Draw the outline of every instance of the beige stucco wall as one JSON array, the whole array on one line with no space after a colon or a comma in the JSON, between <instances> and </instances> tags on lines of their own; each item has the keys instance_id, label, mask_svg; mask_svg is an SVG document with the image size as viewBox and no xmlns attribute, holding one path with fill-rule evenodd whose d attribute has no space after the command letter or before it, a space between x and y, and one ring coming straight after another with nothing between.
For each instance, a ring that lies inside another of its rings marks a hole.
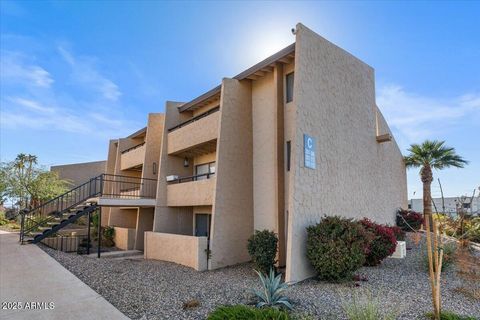
<instances>
[{"instance_id":1,"label":"beige stucco wall","mask_svg":"<svg viewBox=\"0 0 480 320\"><path fill-rule=\"evenodd\" d=\"M121 162L121 170L126 170L137 166L142 165L145 157L145 151L146 149L145 144L136 148L120 154L121 159L120 164Z\"/></svg>"},{"instance_id":2,"label":"beige stucco wall","mask_svg":"<svg viewBox=\"0 0 480 320\"><path fill-rule=\"evenodd\" d=\"M168 133L168 154L174 154L197 145L211 141L216 139L218 135L218 128L219 112L216 112L207 116Z\"/></svg>"},{"instance_id":3,"label":"beige stucco wall","mask_svg":"<svg viewBox=\"0 0 480 320\"><path fill-rule=\"evenodd\" d=\"M164 233L150 232L146 232L145 235L144 255L145 259L152 259L172 262L194 268L195 270L202 271L207 269L207 238Z\"/></svg>"},{"instance_id":4,"label":"beige stucco wall","mask_svg":"<svg viewBox=\"0 0 480 320\"><path fill-rule=\"evenodd\" d=\"M322 216L335 214L353 218L369 217L379 222L394 224L395 208L406 205L406 185L405 170L400 152L394 141L380 144L376 142L376 119L374 78L373 69L351 55L299 24L297 26L296 39L294 102L296 106L295 135L292 147L293 158L290 182L292 189L289 201L289 218L287 248L287 262L286 281L302 280L314 274L306 256L305 244L306 240L306 227L320 221ZM316 170L304 168L303 144L303 134L308 134L316 139Z\"/></svg>"},{"instance_id":5,"label":"beige stucco wall","mask_svg":"<svg viewBox=\"0 0 480 320\"><path fill-rule=\"evenodd\" d=\"M137 227L135 233L135 244L134 248L137 250L144 250L144 236L146 231L153 231L154 208L139 208L138 212L136 225Z\"/></svg>"},{"instance_id":6,"label":"beige stucco wall","mask_svg":"<svg viewBox=\"0 0 480 320\"><path fill-rule=\"evenodd\" d=\"M96 161L92 162L79 163L63 165L51 166L50 171L56 172L61 179L65 179L70 181L73 186L77 186L87 181L92 178L106 172L106 161Z\"/></svg>"},{"instance_id":7,"label":"beige stucco wall","mask_svg":"<svg viewBox=\"0 0 480 320\"><path fill-rule=\"evenodd\" d=\"M138 208L131 208L127 209L123 208L109 208L111 209L109 217L108 225L115 227L133 228L135 229L136 227Z\"/></svg>"},{"instance_id":8,"label":"beige stucco wall","mask_svg":"<svg viewBox=\"0 0 480 320\"><path fill-rule=\"evenodd\" d=\"M144 156L143 163L142 178L158 179L159 169L160 153L164 131L164 120L165 115L158 113L150 113L148 116L147 126L147 130L145 140L146 152ZM154 162L156 167L156 171L154 174Z\"/></svg>"},{"instance_id":9,"label":"beige stucco wall","mask_svg":"<svg viewBox=\"0 0 480 320\"><path fill-rule=\"evenodd\" d=\"M199 206L212 205L215 187L215 177L211 177L213 178L189 182L178 183L169 184L167 187L167 205L172 207L179 206Z\"/></svg>"},{"instance_id":10,"label":"beige stucco wall","mask_svg":"<svg viewBox=\"0 0 480 320\"><path fill-rule=\"evenodd\" d=\"M277 129L276 109L277 107L276 94L276 89L272 72L259 79L252 82L252 117L253 139L253 177L254 229L259 230L268 229L278 233L277 226L277 147L276 141Z\"/></svg>"},{"instance_id":11,"label":"beige stucco wall","mask_svg":"<svg viewBox=\"0 0 480 320\"><path fill-rule=\"evenodd\" d=\"M166 175L190 176L193 172L192 165L186 168L183 165L183 158L175 156L169 156L167 146L167 130L179 123L188 119L192 115L179 113L177 108L182 103L174 102L167 102L165 108L165 120L164 133L161 144L159 167L159 172L157 188L157 192L153 231L165 233L175 233L187 235L191 235L193 226L193 215L191 207L185 207L173 208L167 206L167 188Z\"/></svg>"},{"instance_id":12,"label":"beige stucco wall","mask_svg":"<svg viewBox=\"0 0 480 320\"><path fill-rule=\"evenodd\" d=\"M213 208L211 242L210 248L212 256L209 262L209 270L250 260L246 247L248 238L253 232L253 176L252 117L251 82L228 79L223 79L222 84L219 130L219 138L217 144L217 170L215 198Z\"/></svg>"},{"instance_id":13,"label":"beige stucco wall","mask_svg":"<svg viewBox=\"0 0 480 320\"><path fill-rule=\"evenodd\" d=\"M123 250L133 250L135 245L135 229L133 228L114 227L115 232L114 233L114 238L115 246L120 249Z\"/></svg>"},{"instance_id":14,"label":"beige stucco wall","mask_svg":"<svg viewBox=\"0 0 480 320\"><path fill-rule=\"evenodd\" d=\"M196 165L208 163L216 161L216 152L214 152L210 153L201 155L195 156L193 160L193 165L196 166Z\"/></svg>"}]
</instances>

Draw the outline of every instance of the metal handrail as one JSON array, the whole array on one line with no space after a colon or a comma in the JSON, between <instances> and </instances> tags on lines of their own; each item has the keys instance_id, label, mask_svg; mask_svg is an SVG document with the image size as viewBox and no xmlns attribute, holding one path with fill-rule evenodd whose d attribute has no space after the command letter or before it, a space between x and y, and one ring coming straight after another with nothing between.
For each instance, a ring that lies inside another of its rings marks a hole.
<instances>
[{"instance_id":1,"label":"metal handrail","mask_svg":"<svg viewBox=\"0 0 480 320\"><path fill-rule=\"evenodd\" d=\"M168 129L168 132L171 132L201 119L220 110L220 106L218 106L216 107L211 109L195 117L181 123L173 127Z\"/></svg>"},{"instance_id":2,"label":"metal handrail","mask_svg":"<svg viewBox=\"0 0 480 320\"><path fill-rule=\"evenodd\" d=\"M181 183L185 182L198 181L198 178L201 177L206 176L208 180L210 177L215 175L215 173L204 173L206 174L202 174L189 176L180 177L174 180L168 182L172 184L175 183ZM184 181L184 180L188 180L189 181Z\"/></svg>"},{"instance_id":3,"label":"metal handrail","mask_svg":"<svg viewBox=\"0 0 480 320\"><path fill-rule=\"evenodd\" d=\"M145 141L141 143L131 147L123 151L121 151L121 154L124 154L133 150L139 148L144 145L145 145Z\"/></svg>"},{"instance_id":4,"label":"metal handrail","mask_svg":"<svg viewBox=\"0 0 480 320\"><path fill-rule=\"evenodd\" d=\"M21 220L20 241L23 242L25 234L32 232L66 213L70 210L92 198L102 196L106 196L116 198L155 198L156 192L157 180L148 178L143 178L119 175L105 174L101 174L78 186L68 191L29 210L23 210L21 213Z\"/></svg>"}]
</instances>

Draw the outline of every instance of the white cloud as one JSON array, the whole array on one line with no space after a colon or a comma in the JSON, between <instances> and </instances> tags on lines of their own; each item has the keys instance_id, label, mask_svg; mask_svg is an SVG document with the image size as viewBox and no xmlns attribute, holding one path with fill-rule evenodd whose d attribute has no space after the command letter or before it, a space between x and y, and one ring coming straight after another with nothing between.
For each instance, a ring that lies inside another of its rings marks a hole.
<instances>
[{"instance_id":1,"label":"white cloud","mask_svg":"<svg viewBox=\"0 0 480 320\"><path fill-rule=\"evenodd\" d=\"M98 113L82 113L82 110L76 111L63 106L45 107L45 103L40 101L19 97L9 97L1 100L2 110L0 121L1 129L19 129L17 128L40 130L54 130L98 137L104 139L114 138L128 133L137 129L138 126L133 126L121 120L114 115L109 117Z\"/></svg>"},{"instance_id":2,"label":"white cloud","mask_svg":"<svg viewBox=\"0 0 480 320\"><path fill-rule=\"evenodd\" d=\"M32 100L19 97L10 97L7 99L15 104L29 108L31 110L36 111L42 113L46 113L50 114L54 112L55 110L54 108L46 107L41 105L39 102Z\"/></svg>"},{"instance_id":3,"label":"white cloud","mask_svg":"<svg viewBox=\"0 0 480 320\"><path fill-rule=\"evenodd\" d=\"M97 70L93 59L86 57L74 57L72 53L63 47L59 45L58 50L63 59L69 64L72 69L72 76L73 80L87 86L91 89L100 92L104 98L113 101L117 101L122 94L118 86L112 81L104 76Z\"/></svg>"},{"instance_id":4,"label":"white cloud","mask_svg":"<svg viewBox=\"0 0 480 320\"><path fill-rule=\"evenodd\" d=\"M51 85L54 81L50 73L35 62L34 54L15 51L0 51L1 57L1 78L0 87L2 94L0 98L1 115L0 122L2 129L16 130L20 128L42 131L54 131L74 133L108 139L121 136L137 129L137 125L125 117L122 108L116 108L121 105L117 98L121 95L117 85L100 74L95 68L94 59L82 57L76 58L67 49L53 51L61 56L67 65L71 67L71 76L77 86L79 82L86 89L96 94L80 95L76 91L69 91L70 87L60 91L61 86L55 87ZM116 109L113 113L112 108Z\"/></svg>"},{"instance_id":5,"label":"white cloud","mask_svg":"<svg viewBox=\"0 0 480 320\"><path fill-rule=\"evenodd\" d=\"M471 93L448 99L443 99L419 95L405 91L401 86L395 85L388 85L383 87L378 91L377 100L377 104L382 111L387 121L394 131L399 132L409 143L428 138L436 137L443 131L465 119L475 116L480 116L480 93Z\"/></svg>"},{"instance_id":6,"label":"white cloud","mask_svg":"<svg viewBox=\"0 0 480 320\"><path fill-rule=\"evenodd\" d=\"M2 51L1 55L2 57L0 64L2 72L1 73L1 81L4 82L12 81L18 83L26 82L42 88L49 88L54 81L49 72L48 72L43 68L29 61L24 55L12 52Z\"/></svg>"}]
</instances>

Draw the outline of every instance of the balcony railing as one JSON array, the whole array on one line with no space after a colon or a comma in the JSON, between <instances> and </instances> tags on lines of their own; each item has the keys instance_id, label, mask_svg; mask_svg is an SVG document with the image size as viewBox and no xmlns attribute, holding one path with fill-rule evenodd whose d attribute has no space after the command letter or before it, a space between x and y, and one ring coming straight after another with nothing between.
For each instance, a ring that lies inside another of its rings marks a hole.
<instances>
[{"instance_id":1,"label":"balcony railing","mask_svg":"<svg viewBox=\"0 0 480 320\"><path fill-rule=\"evenodd\" d=\"M138 144L127 149L121 152L121 154L124 154L131 151L141 147L146 144L144 143L146 142L141 142L143 143Z\"/></svg>"},{"instance_id":2,"label":"balcony railing","mask_svg":"<svg viewBox=\"0 0 480 320\"><path fill-rule=\"evenodd\" d=\"M209 110L208 111L197 116L181 123L173 127L168 129L168 132L171 132L178 129L188 125L201 119L207 117L207 116L216 112L220 110L220 107L218 106L214 108Z\"/></svg>"},{"instance_id":3,"label":"balcony railing","mask_svg":"<svg viewBox=\"0 0 480 320\"><path fill-rule=\"evenodd\" d=\"M170 184L176 184L180 183L196 181L201 180L209 179L215 175L215 173L204 173L206 174L202 174L190 176L180 177L176 179L167 182Z\"/></svg>"},{"instance_id":4,"label":"balcony railing","mask_svg":"<svg viewBox=\"0 0 480 320\"><path fill-rule=\"evenodd\" d=\"M105 174L103 179L104 187L102 197L109 198L132 199L140 199L144 198L148 199L152 199L156 198L157 180L153 179L133 177L118 175Z\"/></svg>"}]
</instances>

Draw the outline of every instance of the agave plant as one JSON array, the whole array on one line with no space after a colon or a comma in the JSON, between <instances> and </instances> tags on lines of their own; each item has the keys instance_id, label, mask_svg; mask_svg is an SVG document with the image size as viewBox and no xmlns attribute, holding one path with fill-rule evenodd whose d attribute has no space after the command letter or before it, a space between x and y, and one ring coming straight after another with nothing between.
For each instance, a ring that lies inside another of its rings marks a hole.
<instances>
[{"instance_id":1,"label":"agave plant","mask_svg":"<svg viewBox=\"0 0 480 320\"><path fill-rule=\"evenodd\" d=\"M274 268L271 268L268 276L256 270L255 271L258 275L261 281L262 285L262 290L253 290L259 301L256 306L257 308L264 307L274 307L283 306L290 310L293 308L287 297L283 296L282 293L288 287L288 283L281 283L281 274L275 276Z\"/></svg>"}]
</instances>

